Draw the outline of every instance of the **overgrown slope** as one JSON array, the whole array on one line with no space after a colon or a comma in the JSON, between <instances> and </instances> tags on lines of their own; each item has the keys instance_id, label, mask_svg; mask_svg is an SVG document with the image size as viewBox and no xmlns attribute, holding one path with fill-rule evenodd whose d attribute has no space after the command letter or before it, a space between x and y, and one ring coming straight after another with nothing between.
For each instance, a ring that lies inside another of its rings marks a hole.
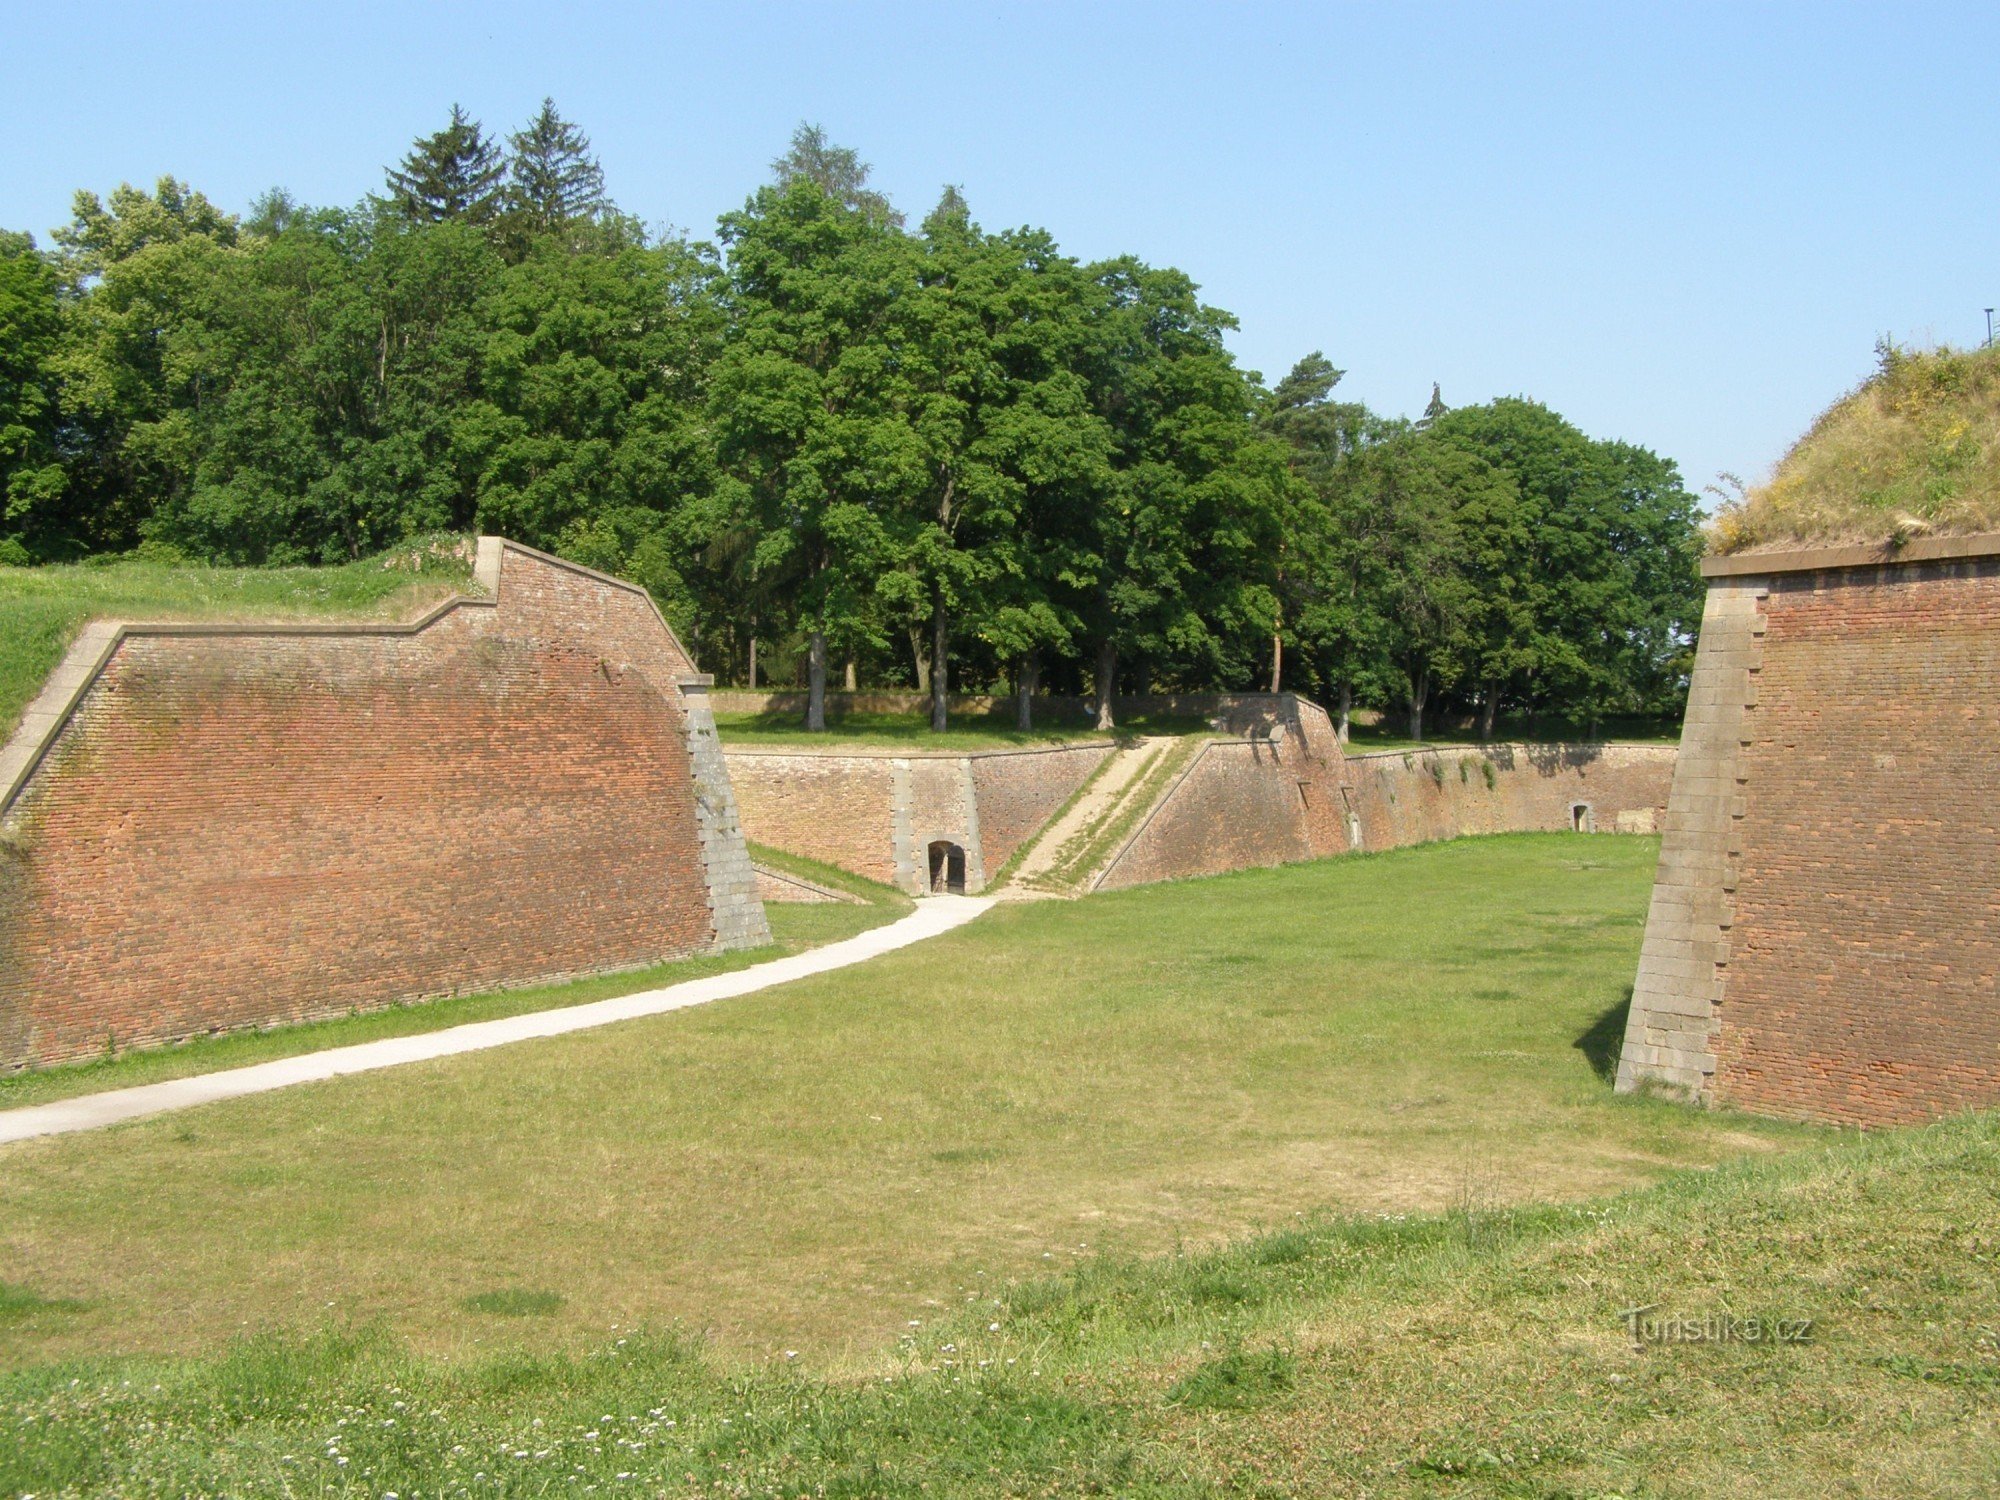
<instances>
[{"instance_id":1,"label":"overgrown slope","mask_svg":"<svg viewBox=\"0 0 2000 1500\"><path fill-rule=\"evenodd\" d=\"M1903 541L1913 536L1962 534L2000 529L2000 348L1916 352L1885 345L1878 373L1828 409L1780 462L1770 480L1718 514L1711 533L1712 550L1724 553L1798 545Z\"/></svg>"},{"instance_id":2,"label":"overgrown slope","mask_svg":"<svg viewBox=\"0 0 2000 1500\"><path fill-rule=\"evenodd\" d=\"M0 738L9 732L84 624L91 619L162 620L280 620L317 617L402 618L470 585L470 563L448 547L422 547L331 568L218 568L123 558L96 563L31 567L0 566Z\"/></svg>"},{"instance_id":3,"label":"overgrown slope","mask_svg":"<svg viewBox=\"0 0 2000 1500\"><path fill-rule=\"evenodd\" d=\"M1311 1222L1219 1252L1088 1266L1064 1278L993 1290L934 1323L912 1324L901 1362L851 1380L820 1381L785 1363L728 1372L685 1339L626 1333L585 1357L509 1357L456 1366L420 1361L369 1335L254 1341L216 1361L106 1362L22 1372L0 1379L0 1490L42 1493L550 1494L580 1490L745 1496L1073 1495L1688 1496L1989 1496L2000 1473L2000 1122L1989 1115L1693 1174L1589 1206ZM1637 1342L1620 1311L1652 1303L1655 1317L1730 1338ZM0 1297L0 1327L54 1311L19 1293Z\"/></svg>"}]
</instances>

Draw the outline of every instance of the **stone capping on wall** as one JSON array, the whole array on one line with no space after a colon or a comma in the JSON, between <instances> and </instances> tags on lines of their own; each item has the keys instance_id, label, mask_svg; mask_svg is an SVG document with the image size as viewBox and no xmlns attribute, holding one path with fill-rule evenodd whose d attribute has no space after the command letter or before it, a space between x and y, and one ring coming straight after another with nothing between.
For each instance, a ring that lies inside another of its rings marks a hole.
<instances>
[{"instance_id":1,"label":"stone capping on wall","mask_svg":"<svg viewBox=\"0 0 2000 1500\"><path fill-rule=\"evenodd\" d=\"M977 750L908 750L893 746L842 744L835 739L826 744L768 745L751 745L735 742L724 744L725 754L731 756L856 758L894 760L971 760L987 758L1048 754L1111 746L1112 740L1080 739L1035 746L1013 747L1004 746Z\"/></svg>"},{"instance_id":2,"label":"stone capping on wall","mask_svg":"<svg viewBox=\"0 0 2000 1500\"><path fill-rule=\"evenodd\" d=\"M1888 566L1966 559L2000 555L2000 532L1957 536L1913 538L1899 545L1884 543L1727 554L1705 557L1701 564L1702 576L1708 579Z\"/></svg>"},{"instance_id":3,"label":"stone capping on wall","mask_svg":"<svg viewBox=\"0 0 2000 1500\"><path fill-rule=\"evenodd\" d=\"M300 637L415 636L459 609L495 608L499 604L504 552L509 549L643 598L680 656L693 661L645 588L501 537L477 538L473 578L484 596L462 594L443 600L413 621L136 622L97 620L86 624L0 751L0 815L12 806L119 648L127 637Z\"/></svg>"}]
</instances>

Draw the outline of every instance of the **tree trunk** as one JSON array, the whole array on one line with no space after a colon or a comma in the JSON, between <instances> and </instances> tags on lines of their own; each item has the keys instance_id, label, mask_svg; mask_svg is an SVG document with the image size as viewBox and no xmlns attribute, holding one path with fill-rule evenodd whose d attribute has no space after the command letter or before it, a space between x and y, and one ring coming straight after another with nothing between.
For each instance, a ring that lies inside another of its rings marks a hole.
<instances>
[{"instance_id":1,"label":"tree trunk","mask_svg":"<svg viewBox=\"0 0 2000 1500\"><path fill-rule=\"evenodd\" d=\"M756 637L756 619L753 613L749 623L750 629L748 649L748 687L754 691L758 685L757 638Z\"/></svg>"},{"instance_id":2,"label":"tree trunk","mask_svg":"<svg viewBox=\"0 0 2000 1500\"><path fill-rule=\"evenodd\" d=\"M1283 652L1281 632L1274 631L1271 638L1271 648L1270 693L1275 695L1281 691Z\"/></svg>"},{"instance_id":3,"label":"tree trunk","mask_svg":"<svg viewBox=\"0 0 2000 1500\"><path fill-rule=\"evenodd\" d=\"M1343 681L1340 686L1337 704L1337 718L1336 729L1338 742L1344 747L1350 742L1350 735L1353 694L1352 683Z\"/></svg>"},{"instance_id":4,"label":"tree trunk","mask_svg":"<svg viewBox=\"0 0 2000 1500\"><path fill-rule=\"evenodd\" d=\"M932 732L943 733L948 726L948 662L947 658L948 628L947 615L943 599L940 594L933 603L930 679L930 719Z\"/></svg>"},{"instance_id":5,"label":"tree trunk","mask_svg":"<svg viewBox=\"0 0 2000 1500\"><path fill-rule=\"evenodd\" d=\"M808 676L808 699L806 729L810 732L824 732L826 728L825 713L825 699L827 668L827 646L824 629L815 627L810 638Z\"/></svg>"},{"instance_id":6,"label":"tree trunk","mask_svg":"<svg viewBox=\"0 0 2000 1500\"><path fill-rule=\"evenodd\" d=\"M850 656L845 660L843 682L844 690L851 693L858 690L857 665L855 659Z\"/></svg>"},{"instance_id":7,"label":"tree trunk","mask_svg":"<svg viewBox=\"0 0 2000 1500\"><path fill-rule=\"evenodd\" d=\"M1115 681L1118 653L1115 643L1107 638L1098 647L1095 670L1095 727L1102 732L1115 729L1114 705Z\"/></svg>"},{"instance_id":8,"label":"tree trunk","mask_svg":"<svg viewBox=\"0 0 2000 1500\"><path fill-rule=\"evenodd\" d=\"M1481 685L1481 701L1479 725L1479 738L1482 743L1491 742L1494 736L1500 690L1498 683L1489 679Z\"/></svg>"},{"instance_id":9,"label":"tree trunk","mask_svg":"<svg viewBox=\"0 0 2000 1500\"><path fill-rule=\"evenodd\" d=\"M1428 669L1412 674L1408 701L1409 707L1409 733L1412 740L1420 744L1423 739L1423 714L1429 686Z\"/></svg>"},{"instance_id":10,"label":"tree trunk","mask_svg":"<svg viewBox=\"0 0 2000 1500\"><path fill-rule=\"evenodd\" d=\"M924 630L920 624L912 624L907 628L912 650L917 687L919 694L928 694L930 690L930 661L928 649L924 640Z\"/></svg>"},{"instance_id":11,"label":"tree trunk","mask_svg":"<svg viewBox=\"0 0 2000 1500\"><path fill-rule=\"evenodd\" d=\"M1022 657L1017 670L1017 728L1022 732L1030 732L1033 726L1033 697L1039 686L1039 653L1031 649Z\"/></svg>"}]
</instances>

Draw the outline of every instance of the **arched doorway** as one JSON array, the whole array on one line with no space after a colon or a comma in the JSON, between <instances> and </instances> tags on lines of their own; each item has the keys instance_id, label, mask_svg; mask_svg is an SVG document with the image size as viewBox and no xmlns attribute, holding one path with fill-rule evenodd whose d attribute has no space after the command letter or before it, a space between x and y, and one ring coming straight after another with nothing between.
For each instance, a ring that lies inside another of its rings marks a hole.
<instances>
[{"instance_id":1,"label":"arched doorway","mask_svg":"<svg viewBox=\"0 0 2000 1500\"><path fill-rule=\"evenodd\" d=\"M966 894L966 857L964 847L954 842L940 840L929 844L929 882L928 889L931 894Z\"/></svg>"},{"instance_id":2,"label":"arched doorway","mask_svg":"<svg viewBox=\"0 0 2000 1500\"><path fill-rule=\"evenodd\" d=\"M1571 806L1571 825L1573 832L1590 833L1595 831L1594 822L1594 812L1590 803L1578 802Z\"/></svg>"}]
</instances>

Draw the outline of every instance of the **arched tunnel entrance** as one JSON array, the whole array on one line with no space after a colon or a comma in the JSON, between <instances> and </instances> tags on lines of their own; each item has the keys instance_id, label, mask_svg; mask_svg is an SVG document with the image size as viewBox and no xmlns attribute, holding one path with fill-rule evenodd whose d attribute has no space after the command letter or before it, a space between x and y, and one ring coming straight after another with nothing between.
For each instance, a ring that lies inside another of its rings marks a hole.
<instances>
[{"instance_id":1,"label":"arched tunnel entrance","mask_svg":"<svg viewBox=\"0 0 2000 1500\"><path fill-rule=\"evenodd\" d=\"M964 848L958 843L940 840L929 844L929 882L928 889L931 894L966 894L966 856Z\"/></svg>"}]
</instances>

